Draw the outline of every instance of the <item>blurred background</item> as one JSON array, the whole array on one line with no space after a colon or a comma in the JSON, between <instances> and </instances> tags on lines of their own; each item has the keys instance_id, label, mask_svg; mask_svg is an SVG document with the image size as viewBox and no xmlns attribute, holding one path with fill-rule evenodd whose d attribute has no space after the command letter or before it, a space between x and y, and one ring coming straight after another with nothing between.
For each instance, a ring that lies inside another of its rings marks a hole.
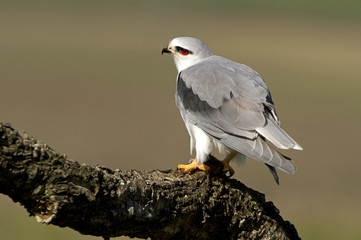
<instances>
[{"instance_id":1,"label":"blurred background","mask_svg":"<svg viewBox=\"0 0 361 240\"><path fill-rule=\"evenodd\" d=\"M177 164L189 161L189 137L174 102L176 69L170 56L160 56L161 50L173 38L179 36L192 36L202 39L214 53L251 66L262 75L271 91L283 127L305 150L282 152L293 158L297 166L297 173L291 176L280 172L280 186L276 185L266 166L250 159L245 166L234 166L236 173L234 177L252 188L261 192L280 209L282 217L294 223L302 239L361 239L361 179L360 142L361 130L361 0L250 1L167 1L163 0L143 1L97 1L93 0L81 1L7 1L1 0L0 5L0 122L11 122L13 127L45 142L54 149L82 163L125 169L175 169ZM0 239L13 239L101 239L82 235L70 229L38 224L18 203L14 203L6 196L0 194ZM130 239L125 236L116 239Z\"/></svg>"}]
</instances>

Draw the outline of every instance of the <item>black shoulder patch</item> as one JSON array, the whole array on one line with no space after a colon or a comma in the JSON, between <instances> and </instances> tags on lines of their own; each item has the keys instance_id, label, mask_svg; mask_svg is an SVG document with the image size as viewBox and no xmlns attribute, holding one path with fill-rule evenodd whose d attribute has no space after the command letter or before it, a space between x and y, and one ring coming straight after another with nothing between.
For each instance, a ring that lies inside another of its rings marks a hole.
<instances>
[{"instance_id":1,"label":"black shoulder patch","mask_svg":"<svg viewBox=\"0 0 361 240\"><path fill-rule=\"evenodd\" d=\"M180 98L183 105L186 110L189 110L197 112L208 111L213 109L206 101L202 101L199 97L199 96L194 93L192 89L187 87L186 84L182 78L180 73L178 77L177 84L177 94Z\"/></svg>"}]
</instances>

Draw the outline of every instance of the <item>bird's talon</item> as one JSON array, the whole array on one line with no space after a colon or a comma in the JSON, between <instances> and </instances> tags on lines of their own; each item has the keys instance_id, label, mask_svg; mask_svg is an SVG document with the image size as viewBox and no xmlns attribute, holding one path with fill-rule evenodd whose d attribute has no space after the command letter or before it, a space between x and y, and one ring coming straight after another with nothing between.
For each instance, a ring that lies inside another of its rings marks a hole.
<instances>
[{"instance_id":1,"label":"bird's talon","mask_svg":"<svg viewBox=\"0 0 361 240\"><path fill-rule=\"evenodd\" d=\"M191 163L185 165L179 164L177 169L179 170L183 170L185 173L189 173L195 171L195 170L197 167L197 162L195 158Z\"/></svg>"},{"instance_id":2,"label":"bird's talon","mask_svg":"<svg viewBox=\"0 0 361 240\"><path fill-rule=\"evenodd\" d=\"M192 173L198 169L202 170L206 172L208 172L210 171L210 167L204 164L198 164L196 159L195 159L190 163L185 165L179 164L177 168L178 170L182 170L186 173Z\"/></svg>"},{"instance_id":3,"label":"bird's talon","mask_svg":"<svg viewBox=\"0 0 361 240\"><path fill-rule=\"evenodd\" d=\"M230 154L222 161L221 162L223 166L223 172L224 172L226 176L228 172L230 178L231 177L233 176L235 172L234 170L229 164L231 160L235 155L234 151L233 153Z\"/></svg>"},{"instance_id":4,"label":"bird's talon","mask_svg":"<svg viewBox=\"0 0 361 240\"><path fill-rule=\"evenodd\" d=\"M233 170L228 169L224 171L223 172L224 176L228 177L229 178L233 176L234 174L234 170L232 169Z\"/></svg>"}]
</instances>

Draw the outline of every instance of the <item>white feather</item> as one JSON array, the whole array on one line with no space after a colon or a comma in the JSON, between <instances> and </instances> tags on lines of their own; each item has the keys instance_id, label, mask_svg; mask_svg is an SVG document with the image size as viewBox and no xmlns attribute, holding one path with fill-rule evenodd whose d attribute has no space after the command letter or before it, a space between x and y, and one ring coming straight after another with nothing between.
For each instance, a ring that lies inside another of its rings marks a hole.
<instances>
[{"instance_id":1,"label":"white feather","mask_svg":"<svg viewBox=\"0 0 361 240\"><path fill-rule=\"evenodd\" d=\"M196 153L196 157L198 164L201 164L207 161L208 156L213 150L215 147L219 152L221 154L229 154L232 150L225 145L219 141L211 137L204 131L197 126L193 124L186 121L186 126L188 131L191 138L191 154L195 148Z\"/></svg>"},{"instance_id":2,"label":"white feather","mask_svg":"<svg viewBox=\"0 0 361 240\"><path fill-rule=\"evenodd\" d=\"M195 125L193 124L189 124L190 133L189 131L189 133L191 137L191 141L194 143L192 147L196 146L195 147L196 153L196 157L198 164L200 164L204 163L207 159L208 154L210 154L213 148L212 139L201 129Z\"/></svg>"}]
</instances>

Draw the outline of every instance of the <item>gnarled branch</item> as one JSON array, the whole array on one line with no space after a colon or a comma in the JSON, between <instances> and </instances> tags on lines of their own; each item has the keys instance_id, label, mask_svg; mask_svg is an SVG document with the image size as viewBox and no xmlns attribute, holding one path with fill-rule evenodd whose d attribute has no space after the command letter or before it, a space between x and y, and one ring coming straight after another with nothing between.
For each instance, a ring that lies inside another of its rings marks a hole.
<instances>
[{"instance_id":1,"label":"gnarled branch","mask_svg":"<svg viewBox=\"0 0 361 240\"><path fill-rule=\"evenodd\" d=\"M83 234L102 236L106 238L124 235L132 237L159 239L299 239L297 232L293 225L283 220L278 211L271 202L266 202L264 195L249 188L238 181L216 176L210 177L203 172L197 172L191 175L173 170L162 171L158 170L139 171L135 170L113 170L103 167L80 164L56 152L45 144L23 133L17 131L7 124L0 124L0 192L7 195L16 202L20 202L37 221L62 227L69 227Z\"/></svg>"}]
</instances>

